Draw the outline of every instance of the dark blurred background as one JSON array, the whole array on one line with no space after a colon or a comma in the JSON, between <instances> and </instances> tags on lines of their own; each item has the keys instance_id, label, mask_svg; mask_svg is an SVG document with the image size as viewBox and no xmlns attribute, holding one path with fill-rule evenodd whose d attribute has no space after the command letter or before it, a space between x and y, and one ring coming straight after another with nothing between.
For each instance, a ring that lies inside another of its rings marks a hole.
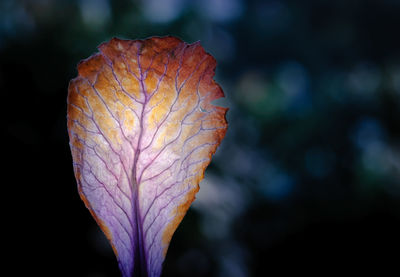
<instances>
[{"instance_id":1,"label":"dark blurred background","mask_svg":"<svg viewBox=\"0 0 400 277\"><path fill-rule=\"evenodd\" d=\"M334 271L341 273L391 269L399 275L400 222L400 0L367 1L213 0L118 1L104 0L0 0L0 86L2 106L3 146L7 168L3 174L3 187L12 189L10 193L3 191L4 216L7 220L3 227L16 238L2 237L12 248L6 255L18 264L4 264L16 277L25 269L33 276L75 276L96 277L119 276L119 270L110 246L79 198L73 172L66 127L66 101L68 82L77 75L76 63L97 51L96 46L114 36L127 39L145 38L154 35L175 35L188 42L199 41L218 60L216 79L224 89L227 98L216 103L230 108L228 115L229 131L208 169L197 198L173 238L165 263L163 276L278 276L290 272L325 275Z\"/></svg>"}]
</instances>

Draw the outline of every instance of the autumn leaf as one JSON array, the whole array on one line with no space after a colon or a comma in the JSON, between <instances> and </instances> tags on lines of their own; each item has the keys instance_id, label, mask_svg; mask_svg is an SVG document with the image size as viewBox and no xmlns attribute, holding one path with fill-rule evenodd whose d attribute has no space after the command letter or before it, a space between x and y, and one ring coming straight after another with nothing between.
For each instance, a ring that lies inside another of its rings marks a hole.
<instances>
[{"instance_id":1,"label":"autumn leaf","mask_svg":"<svg viewBox=\"0 0 400 277\"><path fill-rule=\"evenodd\" d=\"M211 101L224 96L222 89L213 79L216 62L212 56L206 53L199 43L188 44L174 37L155 37L144 40L121 40L115 38L98 46L99 52L78 64L78 77L70 81L68 96L68 127L74 170L80 196L111 244L118 261L123 276L160 276L164 259L172 236L195 197L207 166L226 132L227 124L225 117L227 109L212 105Z\"/></svg>"}]
</instances>

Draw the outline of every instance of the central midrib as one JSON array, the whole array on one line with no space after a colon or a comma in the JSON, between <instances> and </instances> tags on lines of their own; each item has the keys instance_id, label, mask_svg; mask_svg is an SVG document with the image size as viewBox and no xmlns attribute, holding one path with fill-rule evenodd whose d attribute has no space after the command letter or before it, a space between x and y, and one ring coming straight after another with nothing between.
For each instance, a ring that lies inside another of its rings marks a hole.
<instances>
[{"instance_id":1,"label":"central midrib","mask_svg":"<svg viewBox=\"0 0 400 277\"><path fill-rule=\"evenodd\" d=\"M135 213L136 229L135 242L136 246L134 248L134 261L133 276L148 277L147 261L146 252L144 248L144 240L142 230L142 225L140 208L139 201L139 184L137 178L137 165L141 151L141 144L144 131L144 117L146 105L148 101L148 96L145 89L145 85L143 79L143 74L141 66L139 57L140 57L139 49L138 48L137 57L137 62L139 70L140 76L140 88L141 92L144 96L144 99L140 119L140 129L138 141L135 151L132 173L132 188L133 198L135 205Z\"/></svg>"}]
</instances>

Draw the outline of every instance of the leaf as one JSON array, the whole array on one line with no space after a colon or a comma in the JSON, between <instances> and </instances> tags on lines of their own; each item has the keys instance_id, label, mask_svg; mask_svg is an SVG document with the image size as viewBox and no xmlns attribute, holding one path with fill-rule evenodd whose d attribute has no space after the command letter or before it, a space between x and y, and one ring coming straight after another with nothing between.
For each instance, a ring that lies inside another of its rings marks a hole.
<instances>
[{"instance_id":1,"label":"leaf","mask_svg":"<svg viewBox=\"0 0 400 277\"><path fill-rule=\"evenodd\" d=\"M121 40L115 38L98 46L100 52L81 62L78 66L78 77L70 81L68 97L68 127L74 170L80 196L111 244L118 261L123 276L159 276L171 237L194 199L205 170L225 134L227 127L225 116L227 109L212 105L211 101L224 96L221 88L213 80L216 61L211 55L207 54L199 43L187 44L174 37L154 37L144 40Z\"/></svg>"}]
</instances>

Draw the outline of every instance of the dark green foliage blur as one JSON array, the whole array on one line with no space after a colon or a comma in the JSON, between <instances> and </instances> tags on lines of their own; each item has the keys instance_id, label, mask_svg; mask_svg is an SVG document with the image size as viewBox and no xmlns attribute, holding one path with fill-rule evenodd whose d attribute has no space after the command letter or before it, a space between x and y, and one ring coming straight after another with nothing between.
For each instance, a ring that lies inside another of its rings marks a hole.
<instances>
[{"instance_id":1,"label":"dark green foliage blur","mask_svg":"<svg viewBox=\"0 0 400 277\"><path fill-rule=\"evenodd\" d=\"M188 42L199 41L218 60L215 78L225 91L226 98L215 103L230 108L228 113L229 129L208 170L196 200L174 236L165 262L163 276L232 276L279 276L292 271L323 276L332 271L347 272L351 267L355 272L391 269L395 277L399 275L400 223L400 0L339 1L317 0L301 1L279 0L164 0L121 1L101 0L1 0L0 5L0 91L2 95L2 117L6 141L4 145L11 176L18 209L9 222L19 236L10 256L21 261L34 261L27 268L31 276L74 276L97 277L119 276L118 266L110 246L79 198L73 173L66 128L66 101L68 82L77 75L76 63L97 51L95 46L113 37L133 39L167 35L177 36ZM11 270L18 274L18 266Z\"/></svg>"}]
</instances>

